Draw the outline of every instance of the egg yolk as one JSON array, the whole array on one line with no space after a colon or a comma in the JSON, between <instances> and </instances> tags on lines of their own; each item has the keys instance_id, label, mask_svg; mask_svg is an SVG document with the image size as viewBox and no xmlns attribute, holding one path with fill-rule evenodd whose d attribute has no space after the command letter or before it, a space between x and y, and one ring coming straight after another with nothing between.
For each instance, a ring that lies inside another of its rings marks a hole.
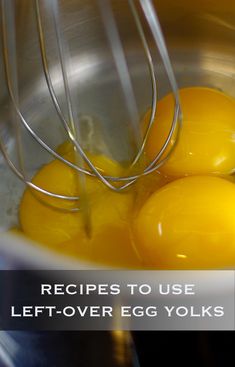
<instances>
[{"instance_id":1,"label":"egg yolk","mask_svg":"<svg viewBox=\"0 0 235 367\"><path fill-rule=\"evenodd\" d=\"M124 175L124 168L119 164L115 161L108 157L102 154L91 154L90 152L86 152L88 159L90 159L94 166L98 169L100 173L116 177ZM63 157L65 157L68 161L72 162L72 163L76 161L75 153L73 145L70 141L65 141L65 142L58 146L56 150L57 153ZM85 165L84 163L85 168L89 168L86 163Z\"/></svg>"},{"instance_id":2,"label":"egg yolk","mask_svg":"<svg viewBox=\"0 0 235 367\"><path fill-rule=\"evenodd\" d=\"M138 252L146 265L155 267L159 269L203 269L229 267L234 266L235 260L235 217L234 213L235 193L235 189L234 184L222 178L210 176L192 176L176 180L166 185L158 190L148 199L139 212L133 224L134 239Z\"/></svg>"},{"instance_id":3,"label":"egg yolk","mask_svg":"<svg viewBox=\"0 0 235 367\"><path fill-rule=\"evenodd\" d=\"M160 171L140 178L129 190L119 193L112 191L95 178L85 175L85 186L90 232L86 230L84 213L80 211L73 212L70 210L79 207L79 201L69 201L52 197L27 188L21 200L19 211L20 222L23 233L32 239L57 251L83 259L112 266L133 268L182 269L200 269L233 267L235 263L235 193L234 178L227 180L218 176L228 177L234 171L235 131L235 101L221 92L207 88L193 87L179 90L183 116L183 123L178 142L166 163L161 167ZM54 160L41 168L31 181L43 189L62 195L83 197L83 192L78 175L73 169L58 160ZM159 101L156 117L146 147L146 158L150 160L154 159L162 147L170 131L174 110L174 101L171 94ZM87 153L88 157L101 173L112 176L125 176L132 173L115 161L101 154ZM57 148L57 152L71 162L77 161L72 144L66 141ZM176 141L176 130L162 158L164 158ZM149 110L142 121L145 128L150 116Z\"/></svg>"},{"instance_id":4,"label":"egg yolk","mask_svg":"<svg viewBox=\"0 0 235 367\"><path fill-rule=\"evenodd\" d=\"M183 125L179 137L178 143L166 163L160 168L161 172L170 176L177 177L188 175L217 174L229 174L234 170L235 166L234 150L235 148L235 99L213 89L201 87L192 87L179 90L181 104L183 117ZM172 95L168 95L158 102L156 117L146 147L146 155L152 160L160 150L168 136L173 119L174 107L174 100ZM163 157L167 154L172 147L175 141L176 133L174 133L170 143ZM144 117L143 125L146 126L151 114L149 110Z\"/></svg>"},{"instance_id":5,"label":"egg yolk","mask_svg":"<svg viewBox=\"0 0 235 367\"><path fill-rule=\"evenodd\" d=\"M26 189L21 201L19 211L20 222L23 233L32 239L57 251L88 260L116 266L140 267L141 263L132 245L129 225L133 204L134 197L133 192L118 193L114 192L107 188L98 180L91 177L86 177L86 187L90 209L91 232L89 237L84 228L84 219L81 212L71 212L67 210L76 207L79 203L50 197L32 190ZM79 194L79 188L77 176L74 170L57 160L54 160L40 169L33 179L32 182L44 189L58 194L74 196ZM90 157L100 169L107 170L118 173L122 170L119 164L101 155ZM70 150L64 153L67 159L73 161L74 157Z\"/></svg>"},{"instance_id":6,"label":"egg yolk","mask_svg":"<svg viewBox=\"0 0 235 367\"><path fill-rule=\"evenodd\" d=\"M49 243L56 243L68 240L81 231L83 224L81 211L73 212L69 210L80 206L79 201L69 201L52 197L27 189L25 192L20 205L20 220L23 230L38 240ZM131 207L132 195L128 193L120 194L113 192L107 188L98 180L88 176L85 183L89 204L92 208L92 212L96 214L93 226L94 231L104 223L116 222L119 219L125 221L125 215ZM33 178L32 182L42 188L57 194L72 196L80 196L79 181L77 175L73 169L56 159L43 167ZM111 200L110 204L107 208L104 204L109 202ZM66 158L69 158L67 154Z\"/></svg>"}]
</instances>

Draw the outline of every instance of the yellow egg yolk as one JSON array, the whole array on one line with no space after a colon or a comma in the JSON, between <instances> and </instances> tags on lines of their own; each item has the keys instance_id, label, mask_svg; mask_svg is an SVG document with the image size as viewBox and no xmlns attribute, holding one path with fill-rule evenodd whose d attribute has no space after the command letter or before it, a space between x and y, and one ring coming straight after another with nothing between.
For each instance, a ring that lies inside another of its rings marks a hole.
<instances>
[{"instance_id":1,"label":"yellow egg yolk","mask_svg":"<svg viewBox=\"0 0 235 367\"><path fill-rule=\"evenodd\" d=\"M235 160L234 156L235 146L234 130L235 126L235 101L221 92L207 88L193 87L179 90L183 115L183 126L180 132L180 139L169 159L160 169L160 175L156 173L140 178L133 187L122 193L113 192L94 177L85 176L90 233L85 230L85 217L81 211L71 212L70 210L78 207L80 202L57 199L32 190L26 189L20 204L19 215L22 232L32 239L57 251L83 259L111 266L134 268L180 269L224 268L234 266L235 262L235 218L234 214L235 192L234 179L226 180L217 176L233 177L227 175L233 172ZM44 189L61 195L76 196L83 195L78 175L73 169L56 160L42 167L33 178L33 183ZM159 101L156 118L146 146L146 155L149 160L153 159L160 150L170 131L174 109L174 99L169 95ZM101 154L96 155L88 153L88 157L102 174L113 176L124 176L132 173L118 163ZM71 162L76 162L76 157L73 146L68 141L57 147L57 152ZM167 154L175 142L176 136L175 132L163 157ZM148 110L143 122L145 128L151 113Z\"/></svg>"},{"instance_id":2,"label":"yellow egg yolk","mask_svg":"<svg viewBox=\"0 0 235 367\"><path fill-rule=\"evenodd\" d=\"M178 143L167 162L160 168L161 172L170 176L179 177L187 175L216 174L230 174L235 168L235 137L234 133L235 127L235 99L213 89L201 87L192 87L179 90L179 93L183 116L183 125L179 137ZM167 95L157 104L157 112L152 130L146 146L146 155L152 160L160 150L164 143L169 133L173 119L174 107L174 100L172 95ZM175 141L176 133L174 133L170 143L163 157L169 152ZM151 114L149 110L144 117L144 126L146 126Z\"/></svg>"},{"instance_id":3,"label":"yellow egg yolk","mask_svg":"<svg viewBox=\"0 0 235 367\"><path fill-rule=\"evenodd\" d=\"M90 152L86 152L86 154L88 158L96 168L97 169L103 174L104 174L116 177L121 176L124 174L124 168L119 164L115 161L108 157L102 154L91 154ZM63 157L65 157L68 161L72 162L76 161L76 158L74 149L73 144L69 141L65 141L65 142L58 146L56 150L57 153ZM84 166L89 169L88 165L85 162Z\"/></svg>"},{"instance_id":4,"label":"yellow egg yolk","mask_svg":"<svg viewBox=\"0 0 235 367\"><path fill-rule=\"evenodd\" d=\"M86 187L90 209L91 233L87 236L84 226L84 219L81 212L71 212L67 210L76 207L79 203L49 197L43 194L27 189L26 189L21 201L19 211L20 222L23 233L32 239L38 242L48 246L56 251L88 260L115 266L123 267L140 267L141 263L132 245L130 227L133 205L135 194L132 190L124 193L117 193L112 191L106 187L98 180L91 177L86 177ZM31 182L46 190L59 194L66 195L79 195L79 190L77 176L74 170L57 160L54 160L40 169ZM90 157L101 170L119 174L121 170L120 164L100 155ZM71 151L62 152L65 158L72 161L75 160ZM142 182L137 186L142 188Z\"/></svg>"},{"instance_id":5,"label":"yellow egg yolk","mask_svg":"<svg viewBox=\"0 0 235 367\"><path fill-rule=\"evenodd\" d=\"M24 194L20 207L20 221L24 232L28 234L36 240L51 243L57 243L69 240L81 230L83 225L82 216L81 212L70 212L69 209L79 207L79 201L69 201L52 197L27 189ZM86 192L89 199L89 203L95 216L93 227L94 231L104 223L109 222L115 222L123 220L128 210L130 210L132 197L129 193L119 195L105 187L100 181L91 177L86 177ZM44 189L60 195L76 196L80 196L79 182L77 173L71 168L56 159L43 167L35 176L32 182L40 187ZM103 163L107 165L107 157ZM108 213L106 204L107 202L109 208Z\"/></svg>"},{"instance_id":6,"label":"yellow egg yolk","mask_svg":"<svg viewBox=\"0 0 235 367\"><path fill-rule=\"evenodd\" d=\"M234 266L235 262L235 212L234 208L235 198L235 189L234 184L222 178L207 176L193 176L182 178L169 183L157 191L148 199L139 212L134 222L133 229L135 244L140 255L146 265L155 267L161 269L177 269L224 268Z\"/></svg>"}]
</instances>

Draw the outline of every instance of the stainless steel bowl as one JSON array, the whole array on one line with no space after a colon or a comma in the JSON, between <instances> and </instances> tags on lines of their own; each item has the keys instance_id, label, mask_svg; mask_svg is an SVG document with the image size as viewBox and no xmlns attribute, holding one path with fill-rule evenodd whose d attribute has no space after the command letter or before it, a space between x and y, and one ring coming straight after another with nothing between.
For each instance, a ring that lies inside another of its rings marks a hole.
<instances>
[{"instance_id":1,"label":"stainless steel bowl","mask_svg":"<svg viewBox=\"0 0 235 367\"><path fill-rule=\"evenodd\" d=\"M88 143L92 146L98 141L98 149L105 150L118 159L127 159L130 155L130 139L127 126L128 119L110 50L107 45L107 40L95 0L62 0L61 5L63 17L62 26L69 45L72 66L70 76L73 83L73 92L76 99L78 112L84 122L84 132L90 120L95 131ZM178 83L180 87L196 85L213 87L235 96L234 80L235 70L235 3L229 0L221 2L214 0L199 0L195 2L184 0L173 1L169 0L156 0L155 4L161 23ZM17 57L19 92L21 110L31 125L51 146L55 147L66 138L60 125L50 98L42 68L33 1L29 0L15 0ZM142 115L151 103L151 84L144 52L126 0L113 0L112 4L123 43L138 104L139 114ZM19 267L22 262L30 266L47 267L79 268L97 266L55 254L44 248L9 234L3 234L0 239L0 251L13 267ZM0 222L3 233L8 228L17 224L17 208L20 196L23 191L23 186L9 170L4 161L0 157L0 170L1 174L0 189L1 203ZM55 45L52 24L46 13L46 1L41 1L44 16L43 20L52 79L59 99L64 104L62 81L58 60L58 53ZM5 84L3 65L1 55L0 64L1 89L0 94L0 128L11 156L15 156L14 136L9 126L12 115L12 110ZM26 165L30 175L51 157L37 146L22 128ZM146 29L154 59L157 73L159 92L160 96L169 91L164 70L159 60L158 51Z\"/></svg>"}]
</instances>

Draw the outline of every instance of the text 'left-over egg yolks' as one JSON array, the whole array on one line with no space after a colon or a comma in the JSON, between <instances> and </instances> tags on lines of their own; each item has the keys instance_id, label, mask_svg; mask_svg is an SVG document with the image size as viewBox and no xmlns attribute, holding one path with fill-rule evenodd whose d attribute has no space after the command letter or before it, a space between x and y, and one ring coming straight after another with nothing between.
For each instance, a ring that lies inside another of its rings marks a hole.
<instances>
[{"instance_id":1,"label":"text 'left-over egg yolks'","mask_svg":"<svg viewBox=\"0 0 235 367\"><path fill-rule=\"evenodd\" d=\"M235 160L234 156L235 146L235 99L213 89L201 87L193 87L189 88L180 89L179 93L183 116L182 123L182 127L179 133L179 140L168 160L160 169L164 174L174 177L182 177L188 175L215 174L219 175L230 174L235 168ZM172 95L167 95L157 104L157 113L155 119L146 147L146 155L152 160L161 149L170 131L174 113L174 100ZM166 155L174 144L176 136L175 132L165 153ZM143 124L146 126L150 116L150 110L145 115Z\"/></svg>"},{"instance_id":2,"label":"text 'left-over egg yolks'","mask_svg":"<svg viewBox=\"0 0 235 367\"><path fill-rule=\"evenodd\" d=\"M221 178L208 176L192 176L173 181L157 191L151 196L143 206L137 216L134 222L133 229L135 245L142 259L146 265L161 269L193 269L224 268L234 266L235 262L235 189L234 184Z\"/></svg>"}]
</instances>

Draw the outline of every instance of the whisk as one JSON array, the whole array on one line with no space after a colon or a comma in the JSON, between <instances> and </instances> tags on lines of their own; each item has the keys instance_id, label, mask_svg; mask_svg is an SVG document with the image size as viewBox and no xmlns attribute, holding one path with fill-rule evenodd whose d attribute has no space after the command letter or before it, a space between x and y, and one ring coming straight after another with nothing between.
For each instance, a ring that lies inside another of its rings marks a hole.
<instances>
[{"instance_id":1,"label":"whisk","mask_svg":"<svg viewBox=\"0 0 235 367\"><path fill-rule=\"evenodd\" d=\"M51 0L46 3L47 12L54 28L54 43L58 51L60 68L63 82L64 98L66 103L68 119L65 115L55 91L52 81L46 46L46 36L42 16L42 1L34 0L34 5L41 56L42 67L45 79L55 111L64 130L76 153L76 162L71 162L61 155L44 141L30 125L20 108L16 61L16 49L14 15L9 0L1 0L3 61L7 90L16 115L13 121L15 138L19 163L18 168L9 155L2 135L0 138L0 148L5 159L12 171L30 188L50 197L77 202L77 207L68 210L80 210L81 196L70 196L48 191L34 184L26 175L22 150L22 143L19 128L19 123L23 126L35 141L54 158L57 159L77 172L81 185L85 185L84 177L89 176L99 180L112 191L121 192L129 188L141 177L156 171L166 162L176 145L178 140L181 122L181 111L177 85L173 70L156 11L151 0L128 0L125 5L129 7L141 41L145 55L150 77L152 91L151 112L147 128L142 139L141 130L139 122L138 108L132 81L121 38L117 25L111 2L107 0L97 0L97 3L105 32L117 72L127 111L136 148L136 152L130 164L130 175L116 176L107 175L98 169L86 153L81 144L80 122L76 112L76 107L69 82L67 65L70 57L64 35L60 25L60 5L58 0ZM153 160L138 172L139 163L144 153L146 144L157 112L158 92L157 75L152 56L152 51L147 40L141 15L145 17L146 22L162 61L174 99L174 112L171 127L165 142ZM174 133L174 145L166 152L172 137Z\"/></svg>"}]
</instances>

